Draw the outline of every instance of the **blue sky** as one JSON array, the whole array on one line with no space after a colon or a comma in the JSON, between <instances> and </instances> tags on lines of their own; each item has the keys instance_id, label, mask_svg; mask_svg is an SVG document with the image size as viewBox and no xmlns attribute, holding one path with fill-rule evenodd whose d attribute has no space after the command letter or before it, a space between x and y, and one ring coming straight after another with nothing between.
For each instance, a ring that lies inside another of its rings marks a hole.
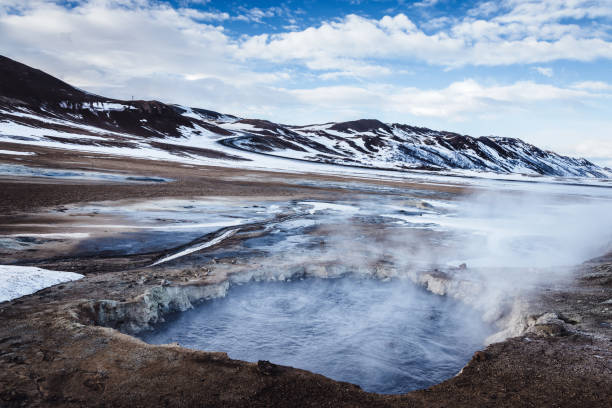
<instances>
[{"instance_id":1,"label":"blue sky","mask_svg":"<svg viewBox=\"0 0 612 408\"><path fill-rule=\"evenodd\" d=\"M84 89L118 98L151 98L291 124L321 123L365 117L455 131L476 136L492 134L518 138L561 153L587 157L612 166L612 2L608 0L517 0L483 1L429 0L415 1L387 0L288 1L146 0L0 0L0 53L42 69Z\"/></svg>"}]
</instances>

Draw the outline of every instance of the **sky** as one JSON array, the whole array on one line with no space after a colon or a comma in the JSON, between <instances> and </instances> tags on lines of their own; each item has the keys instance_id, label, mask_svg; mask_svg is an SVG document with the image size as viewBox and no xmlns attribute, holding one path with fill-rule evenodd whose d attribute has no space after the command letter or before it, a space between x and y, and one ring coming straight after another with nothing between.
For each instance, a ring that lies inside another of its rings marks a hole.
<instances>
[{"instance_id":1,"label":"sky","mask_svg":"<svg viewBox=\"0 0 612 408\"><path fill-rule=\"evenodd\" d=\"M0 0L0 54L40 69L88 91L115 98L153 99L288 124L308 124L371 118L457 132L474 136L491 135L514 137L560 153L589 158L596 163L612 167L612 0L539 0L460 1L450 0L305 0L267 1L167 0Z\"/></svg>"}]
</instances>

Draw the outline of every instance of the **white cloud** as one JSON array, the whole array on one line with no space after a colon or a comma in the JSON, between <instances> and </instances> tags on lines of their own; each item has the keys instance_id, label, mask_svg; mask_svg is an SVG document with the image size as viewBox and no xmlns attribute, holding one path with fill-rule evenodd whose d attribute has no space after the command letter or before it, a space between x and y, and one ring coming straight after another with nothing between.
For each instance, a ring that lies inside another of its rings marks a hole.
<instances>
[{"instance_id":1,"label":"white cloud","mask_svg":"<svg viewBox=\"0 0 612 408\"><path fill-rule=\"evenodd\" d=\"M438 0L421 0L423 1L415 2L413 5L413 6L418 7L431 7L435 5L440 1Z\"/></svg>"},{"instance_id":2,"label":"white cloud","mask_svg":"<svg viewBox=\"0 0 612 408\"><path fill-rule=\"evenodd\" d=\"M386 16L378 20L349 15L340 20L325 22L317 27L310 27L301 31L270 35L266 34L245 38L240 44L240 55L244 58L255 58L272 61L288 61L308 63L321 59L329 61L337 58L361 60L371 58L384 58L397 61L414 60L447 67L458 67L468 65L483 65L490 66L549 62L564 59L582 61L592 61L599 58L612 59L612 42L608 41L608 36L600 24L571 24L561 21L568 18L587 18L612 17L612 7L601 1L601 7L592 7L583 1L575 0L572 8L564 2L545 1L543 5L538 2L522 1L507 1L506 6L514 6L510 10L487 20L471 17L467 17L431 34L427 34L414 24L406 15Z\"/></svg>"},{"instance_id":3,"label":"white cloud","mask_svg":"<svg viewBox=\"0 0 612 408\"><path fill-rule=\"evenodd\" d=\"M457 21L449 16L443 16L441 17L433 18L421 23L421 28L425 30L438 30L445 27L449 26Z\"/></svg>"},{"instance_id":4,"label":"white cloud","mask_svg":"<svg viewBox=\"0 0 612 408\"><path fill-rule=\"evenodd\" d=\"M497 1L485 1L487 2L482 2L472 9L468 10L467 15L474 17L487 17L499 11L501 2Z\"/></svg>"},{"instance_id":5,"label":"white cloud","mask_svg":"<svg viewBox=\"0 0 612 408\"><path fill-rule=\"evenodd\" d=\"M609 18L612 14L612 4L607 0L572 0L568 1L552 0L505 0L500 2L501 8L507 10L506 13L496 17L495 20L502 22L519 22L524 24L543 23L565 19L577 19L605 17Z\"/></svg>"},{"instance_id":6,"label":"white cloud","mask_svg":"<svg viewBox=\"0 0 612 408\"><path fill-rule=\"evenodd\" d=\"M288 91L298 100L306 104L333 110L338 106L359 106L363 108L380 109L390 112L404 113L418 116L462 119L466 114L498 115L511 110L527 110L542 102L551 101L581 101L599 96L582 90L563 88L526 81L517 82L510 85L497 85L485 86L472 79L455 82L445 88L424 90L415 88L398 88L387 85L373 85L361 87L349 86L332 86Z\"/></svg>"},{"instance_id":7,"label":"white cloud","mask_svg":"<svg viewBox=\"0 0 612 408\"><path fill-rule=\"evenodd\" d=\"M196 20L209 21L224 21L230 19L230 15L225 12L208 12L194 9L190 8L182 8L184 9L179 9L179 13L183 15L191 18Z\"/></svg>"},{"instance_id":8,"label":"white cloud","mask_svg":"<svg viewBox=\"0 0 612 408\"><path fill-rule=\"evenodd\" d=\"M249 9L243 7L239 10L242 12L236 16L232 18L240 21L262 23L264 18L269 18L277 16L283 14L283 9L276 7L272 7L265 9L261 9L256 7Z\"/></svg>"},{"instance_id":9,"label":"white cloud","mask_svg":"<svg viewBox=\"0 0 612 408\"><path fill-rule=\"evenodd\" d=\"M207 23L219 24L232 19L260 22L265 18L282 15L289 16L291 12L281 7L241 9L239 15L188 8L189 2L183 2L185 7L174 9L162 3L145 0L84 0L68 10L49 0L3 0L0 6L0 28L5 52L20 55L28 54L29 61L40 61L45 53L46 59L79 62L90 66L90 71L109 69L135 76L136 64L141 75L163 72L186 75L202 74L202 70L229 77L258 61L275 64L299 64L312 71L321 79L340 78L370 78L388 74L406 62L423 62L448 68L475 65L487 66L542 63L563 59L590 61L600 58L612 59L612 43L600 31L605 31L603 24L579 25L560 22L566 18L595 18L612 15L612 7L605 1L574 0L570 2L547 1L506 0L498 4L482 3L462 20L443 18L425 26L434 33L427 34L404 14L374 19L351 15L299 31L232 38L221 28ZM484 19L495 10L499 13L495 17ZM293 24L288 29L295 30L297 25Z\"/></svg>"},{"instance_id":10,"label":"white cloud","mask_svg":"<svg viewBox=\"0 0 612 408\"><path fill-rule=\"evenodd\" d=\"M130 78L157 75L191 75L204 73L221 77L232 78L243 72L240 66L232 61L231 42L221 28L193 21L191 13L186 13L185 9L176 10L162 4L151 5L143 0L101 0L82 3L74 8L68 9L46 1L25 1L21 3L21 12L14 14L0 13L0 34L4 54L22 59L26 63L45 68L77 82L91 82L92 78L98 78L106 86L124 82Z\"/></svg>"},{"instance_id":11,"label":"white cloud","mask_svg":"<svg viewBox=\"0 0 612 408\"><path fill-rule=\"evenodd\" d=\"M577 89L595 91L612 91L612 84L607 83L602 81L581 81L583 82L574 83L571 88Z\"/></svg>"},{"instance_id":12,"label":"white cloud","mask_svg":"<svg viewBox=\"0 0 612 408\"><path fill-rule=\"evenodd\" d=\"M548 77L552 77L554 73L553 69L548 67L534 67L535 70L542 75Z\"/></svg>"},{"instance_id":13,"label":"white cloud","mask_svg":"<svg viewBox=\"0 0 612 408\"><path fill-rule=\"evenodd\" d=\"M209 3L211 1L209 0L179 0L178 4L179 3L181 7L184 7L194 5L205 5Z\"/></svg>"},{"instance_id":14,"label":"white cloud","mask_svg":"<svg viewBox=\"0 0 612 408\"><path fill-rule=\"evenodd\" d=\"M593 139L591 138L582 141L571 148L570 153L571 154L576 156L589 158L599 164L612 168L612 140Z\"/></svg>"}]
</instances>

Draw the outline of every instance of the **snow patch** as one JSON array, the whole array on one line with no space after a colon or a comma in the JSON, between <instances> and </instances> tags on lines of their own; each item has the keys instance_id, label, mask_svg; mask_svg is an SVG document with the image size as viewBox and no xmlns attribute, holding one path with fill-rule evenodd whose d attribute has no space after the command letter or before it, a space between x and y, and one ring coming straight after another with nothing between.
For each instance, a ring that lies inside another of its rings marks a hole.
<instances>
[{"instance_id":1,"label":"snow patch","mask_svg":"<svg viewBox=\"0 0 612 408\"><path fill-rule=\"evenodd\" d=\"M4 150L0 149L0 154L13 155L19 155L24 156L35 155L35 153L33 152L26 152L14 151Z\"/></svg>"},{"instance_id":2,"label":"snow patch","mask_svg":"<svg viewBox=\"0 0 612 408\"><path fill-rule=\"evenodd\" d=\"M76 273L68 272L53 271L35 267L20 266L0 265L0 302L4 302L37 292L42 289L65 282L77 280L85 276Z\"/></svg>"},{"instance_id":3,"label":"snow patch","mask_svg":"<svg viewBox=\"0 0 612 408\"><path fill-rule=\"evenodd\" d=\"M88 233L36 233L32 234L26 233L28 234L13 234L8 236L13 237L32 237L36 238L57 239L82 239L89 238L90 234Z\"/></svg>"},{"instance_id":4,"label":"snow patch","mask_svg":"<svg viewBox=\"0 0 612 408\"><path fill-rule=\"evenodd\" d=\"M2 164L0 167L0 176L42 177L43 178L66 179L82 179L130 183L128 182L138 183L169 182L174 180L158 177L152 177L133 175L126 175L86 171L81 171L33 167L22 165Z\"/></svg>"},{"instance_id":5,"label":"snow patch","mask_svg":"<svg viewBox=\"0 0 612 408\"><path fill-rule=\"evenodd\" d=\"M334 211L347 213L351 214L359 211L359 208L354 207L354 206L322 202L301 202L298 204L308 205L313 207L309 211L310 214L314 214L319 211L331 210Z\"/></svg>"},{"instance_id":6,"label":"snow patch","mask_svg":"<svg viewBox=\"0 0 612 408\"><path fill-rule=\"evenodd\" d=\"M225 232L219 236L209 241L188 248L184 250L161 259L152 264L151 266L155 266L160 264L189 254L212 246L217 244L228 238L238 232L238 229L233 229Z\"/></svg>"}]
</instances>

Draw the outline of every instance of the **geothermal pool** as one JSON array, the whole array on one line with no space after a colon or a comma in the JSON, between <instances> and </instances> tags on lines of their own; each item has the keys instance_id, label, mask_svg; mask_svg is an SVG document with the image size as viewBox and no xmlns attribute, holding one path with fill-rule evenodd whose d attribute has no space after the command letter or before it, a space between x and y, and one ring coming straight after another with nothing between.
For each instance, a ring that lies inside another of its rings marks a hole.
<instances>
[{"instance_id":1,"label":"geothermal pool","mask_svg":"<svg viewBox=\"0 0 612 408\"><path fill-rule=\"evenodd\" d=\"M262 360L309 370L335 379L360 385L366 391L385 393L402 393L436 384L457 374L476 350L481 349L485 338L493 332L493 328L484 323L477 312L451 299L430 294L406 280L395 279L386 281L353 277L332 279L308 279L283 282L254 282L232 287L226 297L209 301L192 310L171 316L168 322L140 336L146 342L157 344L176 342L185 347L210 351L226 351L231 358L254 362Z\"/></svg>"}]
</instances>

